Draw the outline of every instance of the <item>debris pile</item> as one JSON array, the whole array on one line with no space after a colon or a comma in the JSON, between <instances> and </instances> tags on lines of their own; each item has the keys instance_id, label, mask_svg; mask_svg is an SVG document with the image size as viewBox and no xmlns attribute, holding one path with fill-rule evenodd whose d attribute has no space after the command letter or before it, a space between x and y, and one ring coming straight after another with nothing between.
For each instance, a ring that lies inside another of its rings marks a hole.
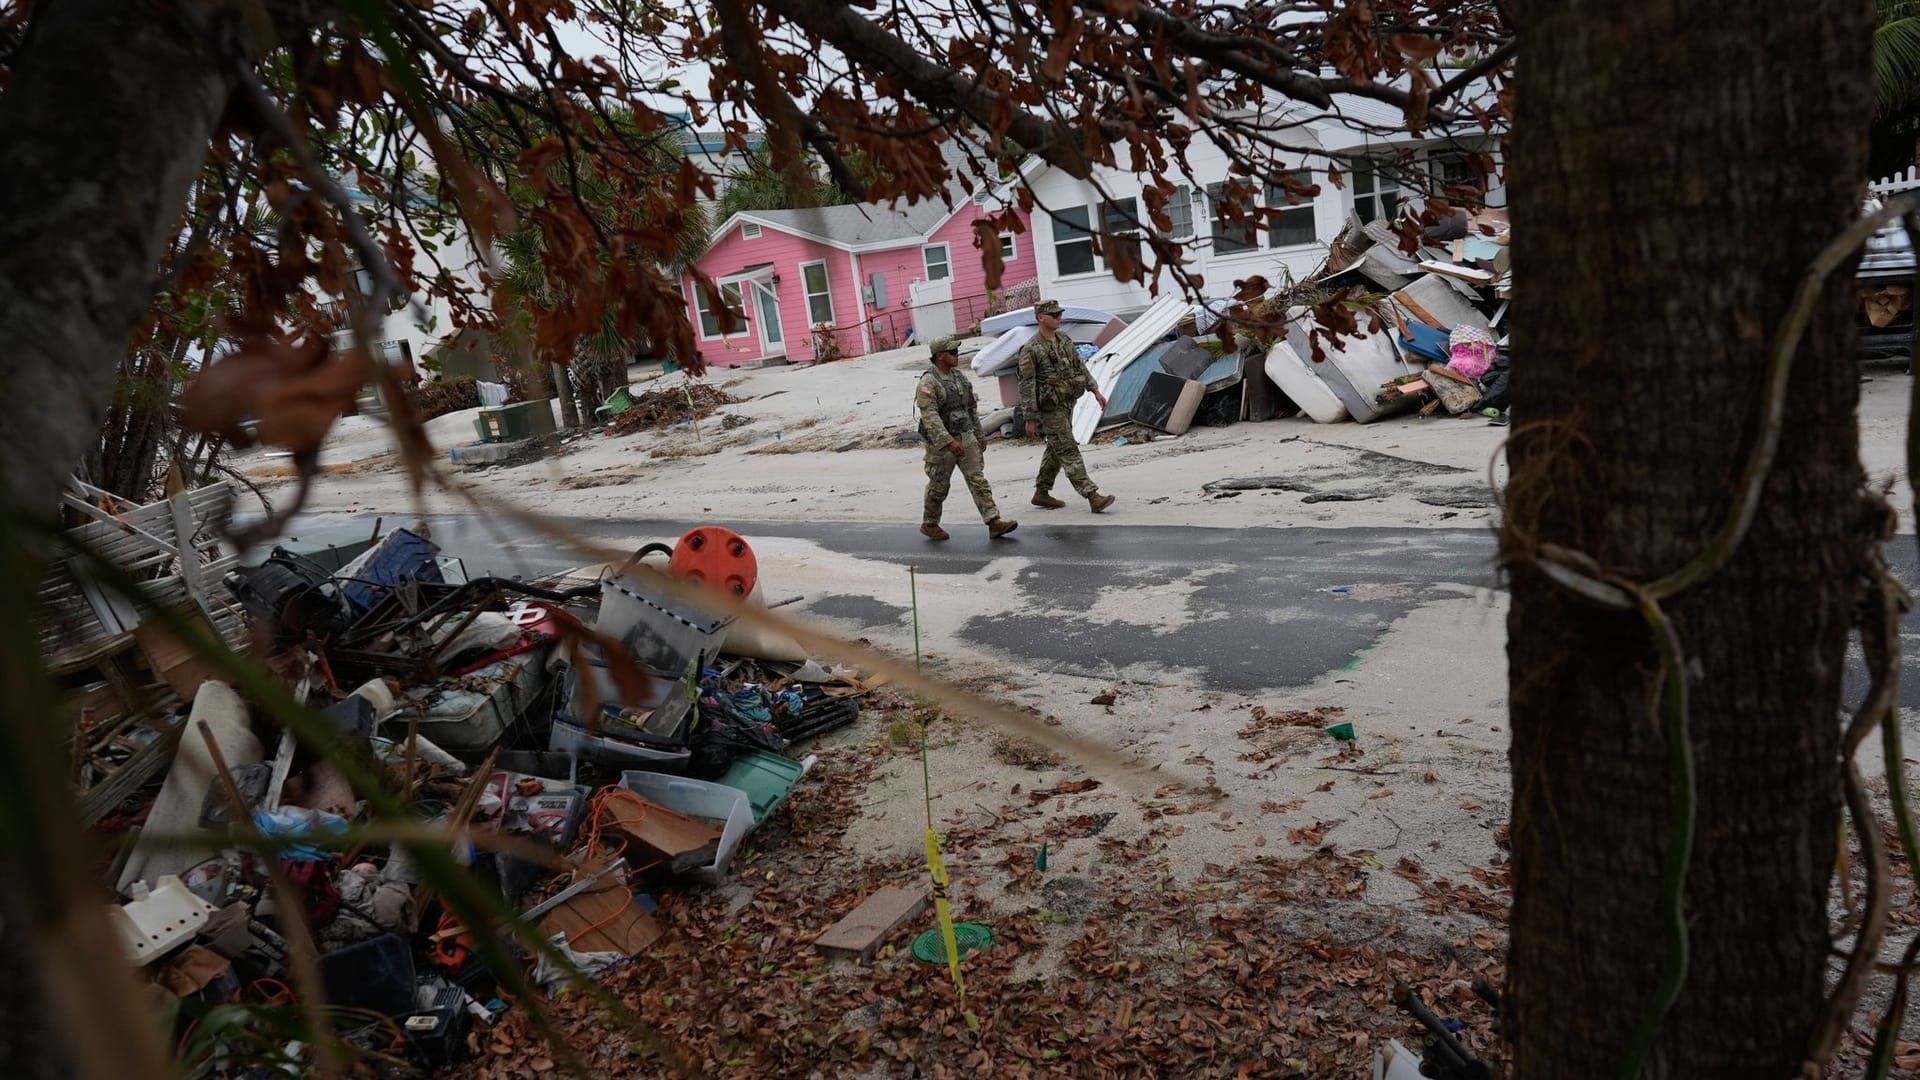
<instances>
[{"instance_id":1,"label":"debris pile","mask_svg":"<svg viewBox=\"0 0 1920 1080\"><path fill-rule=\"evenodd\" d=\"M1175 438L1193 427L1305 415L1320 423L1374 421L1407 413L1505 416L1509 363L1499 332L1510 299L1509 232L1504 212L1451 210L1408 243L1385 222L1349 221L1317 275L1276 288L1259 275L1236 281L1233 300L1195 304L1171 295L1160 298L1129 322L1094 308L1064 307L1059 330L1077 344L1108 404L1103 410L1090 394L1075 406L1074 429L1079 442L1092 442L1098 433L1132 425ZM1018 376L1011 369L1021 348L1037 334L1032 308L984 319L981 332L997 335L972 357L976 375L999 375L1002 404L1018 403Z\"/></svg>"},{"instance_id":2,"label":"debris pile","mask_svg":"<svg viewBox=\"0 0 1920 1080\"><path fill-rule=\"evenodd\" d=\"M706 418L721 406L739 403L740 399L708 383L689 380L681 386L650 391L632 397L609 416L607 427L612 434L627 434L639 431L663 429L677 425L691 426Z\"/></svg>"},{"instance_id":3,"label":"debris pile","mask_svg":"<svg viewBox=\"0 0 1920 1080\"><path fill-rule=\"evenodd\" d=\"M743 840L773 818L819 760L794 748L855 722L875 684L812 661L792 642L736 622L709 590L760 606L758 566L746 541L723 528L697 528L673 544L649 544L624 566L596 568L542 582L471 578L419 528L392 530L342 549L274 549L256 565L193 549L177 580L193 582L176 614L146 622L99 589L77 590L62 576L47 591L93 621L48 642L72 677L74 783L117 855L105 874L121 898L107 913L157 998L191 1000L176 1034L189 1072L242 1076L216 1063L264 1036L262 1013L237 1024L195 1025L209 1005L282 1005L317 994L344 1010L337 1034L357 1051L440 1071L465 1061L511 1003L617 972L671 931L654 913L673 894L727 882ZM281 684L268 696L176 641L187 622L251 643ZM174 507L122 511L82 530L91 543L117 534L168 545L137 526L171 517ZM103 619L136 621L125 633L102 636ZM302 951L311 950L319 985L303 977ZM538 934L508 932L515 914Z\"/></svg>"}]
</instances>

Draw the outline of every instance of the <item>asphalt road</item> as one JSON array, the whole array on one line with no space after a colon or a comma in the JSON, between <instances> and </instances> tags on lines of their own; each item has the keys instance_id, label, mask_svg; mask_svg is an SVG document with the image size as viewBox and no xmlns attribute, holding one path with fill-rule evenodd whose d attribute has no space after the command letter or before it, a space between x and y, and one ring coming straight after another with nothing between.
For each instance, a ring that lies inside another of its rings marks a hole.
<instances>
[{"instance_id":1,"label":"asphalt road","mask_svg":"<svg viewBox=\"0 0 1920 1080\"><path fill-rule=\"evenodd\" d=\"M750 535L804 539L840 555L916 567L923 574L973 574L1003 555L1027 559L1017 581L1033 608L1067 615L983 612L964 623L961 634L971 644L1024 659L1040 669L1097 675L1136 666L1189 671L1211 688L1234 693L1306 684L1347 665L1395 621L1421 604L1503 587L1493 565L1494 537L1484 529L1217 529L1200 527L1050 524L1030 519L1011 538L991 543L979 529L959 528L951 541L935 545L902 524L756 523ZM463 559L469 575L539 576L576 566L583 560L528 529L469 516L432 518L433 535L446 553ZM1171 634L1159 626L1072 619L1116 581L1144 590L1181 582L1192 618ZM805 610L870 629L903 624L904 608L836 588L826 580L787 583L807 596ZM626 545L636 537L671 542L694 523L645 520L580 519L566 524L591 539ZM301 541L337 541L368 534L372 515L311 515L298 522ZM1920 708L1920 614L1906 623L1901 705ZM1920 582L1920 561L1911 535L1888 544L1888 558L1901 581ZM1865 679L1856 646L1849 661L1849 701L1861 695Z\"/></svg>"}]
</instances>

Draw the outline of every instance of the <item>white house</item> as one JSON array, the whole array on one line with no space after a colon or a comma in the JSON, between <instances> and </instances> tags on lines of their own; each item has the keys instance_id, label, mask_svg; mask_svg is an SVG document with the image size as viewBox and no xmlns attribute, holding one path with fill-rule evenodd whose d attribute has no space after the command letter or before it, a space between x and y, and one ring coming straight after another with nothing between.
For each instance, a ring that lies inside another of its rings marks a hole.
<instances>
[{"instance_id":1,"label":"white house","mask_svg":"<svg viewBox=\"0 0 1920 1080\"><path fill-rule=\"evenodd\" d=\"M1202 133L1186 149L1194 177L1181 176L1167 210L1173 224L1167 238L1185 243L1188 271L1203 280L1207 298L1227 298L1234 280L1260 274L1276 284L1289 274L1297 279L1315 272L1350 215L1357 214L1363 222L1391 216L1413 193L1399 154L1409 150L1424 173L1440 182L1466 183L1475 177L1469 155L1482 151L1498 157L1498 136L1480 131L1415 136L1405 131L1400 109L1372 100L1336 94L1337 116L1323 116L1292 102L1276 111L1273 130L1279 141L1299 149L1291 175L1302 184L1319 185L1316 197L1290 202L1285 188L1266 186L1259 204L1283 209L1276 218L1236 218L1223 211L1222 193L1230 178L1228 153ZM1089 229L1119 234L1137 231L1130 223L1151 224L1141 192L1150 180L1123 169L1096 167L1095 179L1082 181L1035 159L1024 172L1037 203L1032 214L1032 232L1042 297L1127 315L1145 308L1154 296L1148 284L1118 282L1095 247ZM1505 187L1497 169L1486 205L1505 206ZM1331 183L1329 167L1339 162L1341 184ZM1163 273L1160 292L1177 286Z\"/></svg>"}]
</instances>

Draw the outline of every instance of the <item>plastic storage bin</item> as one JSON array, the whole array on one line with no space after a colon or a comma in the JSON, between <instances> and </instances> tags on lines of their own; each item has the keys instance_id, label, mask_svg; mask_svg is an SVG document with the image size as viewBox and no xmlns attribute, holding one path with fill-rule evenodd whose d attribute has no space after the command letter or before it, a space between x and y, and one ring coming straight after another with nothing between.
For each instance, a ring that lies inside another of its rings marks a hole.
<instances>
[{"instance_id":1,"label":"plastic storage bin","mask_svg":"<svg viewBox=\"0 0 1920 1080\"><path fill-rule=\"evenodd\" d=\"M732 858L742 839L755 825L753 809L745 792L721 784L645 771L622 772L620 786L658 805L689 816L723 824L715 860L712 864L688 872L686 876L711 884L718 884L725 878Z\"/></svg>"},{"instance_id":2,"label":"plastic storage bin","mask_svg":"<svg viewBox=\"0 0 1920 1080\"><path fill-rule=\"evenodd\" d=\"M783 755L762 751L753 751L739 758L719 779L719 784L740 790L747 795L753 811L756 826L766 820L791 794L804 770L801 764Z\"/></svg>"},{"instance_id":3,"label":"plastic storage bin","mask_svg":"<svg viewBox=\"0 0 1920 1080\"><path fill-rule=\"evenodd\" d=\"M704 667L716 656L732 618L690 605L656 591L647 583L634 578L614 577L604 583L596 629L626 644L634 661L654 672L672 676L684 675L691 666Z\"/></svg>"}]
</instances>

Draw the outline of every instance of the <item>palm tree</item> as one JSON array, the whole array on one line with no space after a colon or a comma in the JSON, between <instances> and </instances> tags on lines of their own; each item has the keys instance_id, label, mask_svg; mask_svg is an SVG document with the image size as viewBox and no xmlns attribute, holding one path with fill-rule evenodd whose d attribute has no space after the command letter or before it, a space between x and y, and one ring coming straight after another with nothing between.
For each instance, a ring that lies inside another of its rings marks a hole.
<instances>
[{"instance_id":1,"label":"palm tree","mask_svg":"<svg viewBox=\"0 0 1920 1080\"><path fill-rule=\"evenodd\" d=\"M1872 47L1872 61L1878 111L1883 117L1914 105L1920 97L1920 3L1915 0L1875 0L1876 24Z\"/></svg>"},{"instance_id":2,"label":"palm tree","mask_svg":"<svg viewBox=\"0 0 1920 1080\"><path fill-rule=\"evenodd\" d=\"M536 307L552 306L556 295L545 274L540 255L542 240L537 231L523 230L500 237L497 243L500 256L500 288L515 310L500 313L500 340L511 352L517 366L534 380L536 392L558 391L562 426L569 429L580 426L581 421L566 374L556 366L544 362L534 353L532 324Z\"/></svg>"}]
</instances>

